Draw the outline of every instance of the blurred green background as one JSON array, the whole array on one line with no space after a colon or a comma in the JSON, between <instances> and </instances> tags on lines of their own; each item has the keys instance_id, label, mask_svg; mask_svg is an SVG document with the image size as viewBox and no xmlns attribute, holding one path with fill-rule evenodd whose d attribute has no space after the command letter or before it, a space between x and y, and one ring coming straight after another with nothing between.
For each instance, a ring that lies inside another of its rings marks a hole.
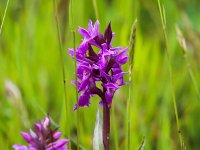
<instances>
[{"instance_id":1,"label":"blurred green background","mask_svg":"<svg viewBox=\"0 0 200 150\"><path fill-rule=\"evenodd\" d=\"M69 0L57 0L59 23L61 32L66 76L67 107L65 107L61 60L59 50L59 44L55 19L53 0L10 0L8 6L2 30L0 34L0 150L10 150L13 144L17 143L21 144L25 143L20 134L20 131L28 131L32 126L33 122L38 121L48 112L64 134L63 136L71 139L72 143L76 142L76 122L77 116L76 111L73 111L73 107L76 102L75 95L75 87L69 83L74 79L74 64L72 59L67 53L67 49L73 46L72 27L76 32L76 47L81 41L81 36L77 33L78 26L87 27L88 19L96 20L94 6L92 0L73 0L73 26L69 21ZM128 46L129 38L132 24L136 18L138 19L137 34L134 63L132 96L131 103L131 126L130 130L131 138L131 149L135 150L140 146L143 136L145 136L145 150L176 150L180 148L171 91L171 84L168 68L167 57L165 47L165 43L158 6L156 0L96 0L101 32L102 33L110 20L112 24L112 28L116 35L113 41L113 46ZM200 15L199 10L200 2L197 0L169 0L162 2L165 7L167 24L166 31L168 36L169 48L170 53L174 88L182 135L187 149L196 150L200 150L200 98L198 94L200 80ZM126 129L126 102L128 98L128 85L121 88L115 95L112 106L111 127L111 150L121 150L126 149L127 132ZM80 109L80 144L86 149L92 149L92 140L96 113L98 108L101 110L98 97L92 98L90 107ZM188 60L184 59L183 49L178 42L175 26L176 25L180 28L187 43L187 52ZM2 22L7 0L0 0L0 24ZM194 85L189 69L196 81ZM128 64L123 68L128 72ZM68 116L66 120L66 109L67 108ZM196 83L198 90L194 89ZM187 62L191 65L187 67ZM125 80L128 81L128 75Z\"/></svg>"}]
</instances>

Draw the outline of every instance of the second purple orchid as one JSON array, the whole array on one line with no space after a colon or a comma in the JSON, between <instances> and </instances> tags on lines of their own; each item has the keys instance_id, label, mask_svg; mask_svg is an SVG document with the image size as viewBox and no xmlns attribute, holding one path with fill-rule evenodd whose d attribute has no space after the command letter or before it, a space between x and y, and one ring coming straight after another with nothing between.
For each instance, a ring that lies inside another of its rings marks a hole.
<instances>
[{"instance_id":1,"label":"second purple orchid","mask_svg":"<svg viewBox=\"0 0 200 150\"><path fill-rule=\"evenodd\" d=\"M112 101L114 94L119 88L121 86L125 84L123 75L127 72L122 71L122 65L128 61L128 57L126 53L129 48L117 47L112 47L112 41L114 34L111 28L111 23L109 23L103 34L99 31L99 21L96 21L93 26L91 19L88 24L88 30L83 28L79 27L79 33L83 36L83 40L79 46L76 50L77 72L78 83L78 92L81 93L78 102L74 107L75 111L79 107L89 106L90 102L90 98L95 95L98 95L101 99L100 104L106 103L108 107L111 107ZM68 52L74 59L74 49L70 48ZM100 87L96 85L100 81ZM98 52L95 51L98 49Z\"/></svg>"},{"instance_id":2,"label":"second purple orchid","mask_svg":"<svg viewBox=\"0 0 200 150\"><path fill-rule=\"evenodd\" d=\"M29 133L25 132L21 132L21 134L27 143L29 143L29 146L21 145L17 144L13 145L13 149L16 150L68 150L66 145L69 141L69 139L58 139L60 138L62 134L61 132L57 132L57 128L51 128L51 121L49 115L46 116L41 122L37 123L34 124L35 131L34 132L31 128Z\"/></svg>"}]
</instances>

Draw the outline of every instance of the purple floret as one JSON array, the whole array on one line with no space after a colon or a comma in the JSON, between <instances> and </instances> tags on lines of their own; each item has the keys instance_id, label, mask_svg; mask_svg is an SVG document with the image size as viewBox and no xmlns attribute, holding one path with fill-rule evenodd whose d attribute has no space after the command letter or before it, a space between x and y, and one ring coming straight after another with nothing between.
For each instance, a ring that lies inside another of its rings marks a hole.
<instances>
[{"instance_id":1,"label":"purple floret","mask_svg":"<svg viewBox=\"0 0 200 150\"><path fill-rule=\"evenodd\" d=\"M21 134L27 143L29 143L29 146L14 144L16 145L13 145L14 150L67 150L67 146L65 145L70 141L67 139L63 139L57 140L61 137L62 133L61 132L57 132L57 128L53 129L51 128L51 124L49 116L47 116L39 123L35 123L34 125L35 131L34 131L30 129L29 133L25 132L21 132Z\"/></svg>"},{"instance_id":2,"label":"purple floret","mask_svg":"<svg viewBox=\"0 0 200 150\"><path fill-rule=\"evenodd\" d=\"M125 84L123 75L127 72L123 72L122 65L128 61L128 57L126 53L128 49L121 47L112 47L112 41L114 34L111 28L111 24L109 23L104 33L105 34L101 34L98 28L99 26L99 21L96 21L93 26L91 19L88 24L88 30L83 28L79 27L79 33L83 36L83 40L79 46L76 50L77 71L78 85L78 92L81 93L78 102L74 107L75 111L80 105L80 107L89 106L91 96L96 94L100 97L102 101L100 103L104 102L111 108L112 101L114 94L119 88L121 86ZM70 55L74 58L74 49L70 48L68 51ZM101 87L96 87L98 82L100 83ZM94 51L94 47L100 51L96 52ZM75 84L74 80L72 84Z\"/></svg>"}]
</instances>

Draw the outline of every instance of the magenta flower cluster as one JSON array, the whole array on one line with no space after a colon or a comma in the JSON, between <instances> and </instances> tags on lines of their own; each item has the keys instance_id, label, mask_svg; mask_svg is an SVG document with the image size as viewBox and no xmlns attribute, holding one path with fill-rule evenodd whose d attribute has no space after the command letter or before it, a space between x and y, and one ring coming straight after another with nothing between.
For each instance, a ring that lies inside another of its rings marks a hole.
<instances>
[{"instance_id":1,"label":"magenta flower cluster","mask_svg":"<svg viewBox=\"0 0 200 150\"><path fill-rule=\"evenodd\" d=\"M34 125L35 131L34 131L30 129L30 131L29 133L23 132L21 132L21 134L25 140L25 141L29 143L29 146L15 144L13 147L16 150L67 150L66 144L70 141L68 139L64 139L58 140L61 136L62 134L61 132L57 132L57 128L53 129L51 127L51 122L49 116L47 116L39 123L35 123Z\"/></svg>"},{"instance_id":2,"label":"magenta flower cluster","mask_svg":"<svg viewBox=\"0 0 200 150\"><path fill-rule=\"evenodd\" d=\"M78 79L77 84L74 80L73 83L78 86L78 92L81 93L78 102L74 107L74 111L79 107L89 106L91 97L97 94L100 98L100 104L104 106L104 114L103 133L103 137L105 141L104 146L108 148L109 146L109 139L110 121L109 114L110 116L109 108L111 107L112 101L114 94L122 85L126 84L124 81L124 74L127 73L122 70L122 66L128 61L128 57L126 53L128 49L123 47L112 47L112 39L114 38L114 34L111 28L111 23L109 23L103 34L99 31L99 21L96 21L94 25L90 19L88 26L88 30L83 28L79 27L79 33L83 36L83 40L77 49L69 49L69 53L77 62L77 77ZM67 139L60 139L62 133L57 131L57 128L51 128L51 120L48 114L41 122L34 124L34 130L30 130L29 132L21 132L22 136L28 144L28 146L16 144L12 146L14 150L67 150L67 143L70 141Z\"/></svg>"},{"instance_id":3,"label":"magenta flower cluster","mask_svg":"<svg viewBox=\"0 0 200 150\"><path fill-rule=\"evenodd\" d=\"M77 109L78 106L82 107L89 106L91 96L98 95L101 99L100 104L107 104L110 108L114 94L119 87L125 84L123 77L125 73L122 69L122 65L126 63L128 59L128 57L126 53L128 49L121 47L112 47L112 41L114 34L111 28L110 22L105 30L104 34L100 33L99 28L99 21L96 21L93 26L92 21L89 21L88 26L88 30L83 28L79 27L79 33L83 36L83 40L79 46L76 50L77 71L78 85L78 90L81 94L78 101L78 104L75 105L74 109ZM70 55L74 58L74 49L70 48L68 51ZM97 53L95 49L98 49ZM75 84L74 80L72 84Z\"/></svg>"}]
</instances>

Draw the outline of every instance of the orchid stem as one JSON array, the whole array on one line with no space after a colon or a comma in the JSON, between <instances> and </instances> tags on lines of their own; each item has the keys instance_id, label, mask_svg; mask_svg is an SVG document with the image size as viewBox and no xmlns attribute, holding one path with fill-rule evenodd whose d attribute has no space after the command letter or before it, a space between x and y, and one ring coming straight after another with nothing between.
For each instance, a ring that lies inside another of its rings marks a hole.
<instances>
[{"instance_id":1,"label":"orchid stem","mask_svg":"<svg viewBox=\"0 0 200 150\"><path fill-rule=\"evenodd\" d=\"M105 101L103 104L103 138L104 150L109 150L110 133L110 109Z\"/></svg>"}]
</instances>

